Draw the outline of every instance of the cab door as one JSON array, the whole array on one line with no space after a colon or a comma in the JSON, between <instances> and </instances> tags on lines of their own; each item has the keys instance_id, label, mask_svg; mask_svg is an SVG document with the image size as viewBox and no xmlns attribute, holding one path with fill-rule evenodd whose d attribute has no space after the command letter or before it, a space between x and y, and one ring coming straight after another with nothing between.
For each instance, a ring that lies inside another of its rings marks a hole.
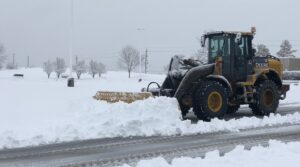
<instances>
[{"instance_id":1,"label":"cab door","mask_svg":"<svg viewBox=\"0 0 300 167\"><path fill-rule=\"evenodd\" d=\"M232 56L233 58L232 51L232 43L233 41L229 35L227 35L224 42L224 47L222 60L223 60L222 70L222 74L227 80L232 81L233 77L233 66L231 62L232 62Z\"/></svg>"},{"instance_id":2,"label":"cab door","mask_svg":"<svg viewBox=\"0 0 300 167\"><path fill-rule=\"evenodd\" d=\"M235 43L234 41L234 48L235 51L233 55L233 67L234 81L246 81L247 75L247 67L248 65L247 60L249 56L249 51L247 39L245 36L242 36L241 38L241 42L239 43Z\"/></svg>"}]
</instances>

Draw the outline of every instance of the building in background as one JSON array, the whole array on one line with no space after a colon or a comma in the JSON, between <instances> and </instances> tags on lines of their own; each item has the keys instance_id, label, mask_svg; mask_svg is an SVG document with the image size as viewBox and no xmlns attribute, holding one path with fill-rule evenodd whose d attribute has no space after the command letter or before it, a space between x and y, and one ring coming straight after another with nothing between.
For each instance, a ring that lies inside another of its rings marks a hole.
<instances>
[{"instance_id":1,"label":"building in background","mask_svg":"<svg viewBox=\"0 0 300 167\"><path fill-rule=\"evenodd\" d=\"M300 58L280 58L280 59L283 63L283 69L286 71L300 71Z\"/></svg>"}]
</instances>

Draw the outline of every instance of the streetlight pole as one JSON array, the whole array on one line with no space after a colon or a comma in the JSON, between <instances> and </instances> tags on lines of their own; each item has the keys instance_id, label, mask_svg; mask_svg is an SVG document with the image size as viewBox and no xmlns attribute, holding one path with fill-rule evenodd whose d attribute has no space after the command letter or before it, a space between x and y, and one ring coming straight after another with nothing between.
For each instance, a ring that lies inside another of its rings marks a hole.
<instances>
[{"instance_id":1,"label":"streetlight pole","mask_svg":"<svg viewBox=\"0 0 300 167\"><path fill-rule=\"evenodd\" d=\"M140 49L139 62L140 65L139 66L139 71L140 79L139 80L143 79L142 78L142 48L140 45L139 51ZM137 28L137 31L140 32L144 31L146 29L142 28ZM138 42L141 43L141 41ZM139 38L141 38L140 36Z\"/></svg>"},{"instance_id":2,"label":"streetlight pole","mask_svg":"<svg viewBox=\"0 0 300 167\"><path fill-rule=\"evenodd\" d=\"M70 72L67 85L69 87L74 87L74 78L72 76L72 66L73 50L73 35L74 19L74 0L70 0L70 14L69 29L70 27L69 32L69 64Z\"/></svg>"}]
</instances>

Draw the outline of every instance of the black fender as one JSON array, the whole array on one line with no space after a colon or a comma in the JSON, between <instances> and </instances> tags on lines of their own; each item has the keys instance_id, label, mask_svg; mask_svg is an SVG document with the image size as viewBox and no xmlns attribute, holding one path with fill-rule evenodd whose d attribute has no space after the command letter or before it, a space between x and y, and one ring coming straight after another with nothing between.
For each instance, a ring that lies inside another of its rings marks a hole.
<instances>
[{"instance_id":1,"label":"black fender","mask_svg":"<svg viewBox=\"0 0 300 167\"><path fill-rule=\"evenodd\" d=\"M190 92L193 87L193 83L198 83L200 78L201 79L202 79L209 75L213 73L215 64L206 64L208 65L203 65L195 67L188 71L185 75L178 87L174 95L177 99L179 101L185 94L190 93Z\"/></svg>"},{"instance_id":2,"label":"black fender","mask_svg":"<svg viewBox=\"0 0 300 167\"><path fill-rule=\"evenodd\" d=\"M209 80L217 81L220 82L223 86L227 88L229 94L229 98L232 94L233 96L233 91L232 87L230 83L224 76L218 75L208 75L206 78Z\"/></svg>"},{"instance_id":3,"label":"black fender","mask_svg":"<svg viewBox=\"0 0 300 167\"><path fill-rule=\"evenodd\" d=\"M280 76L275 70L271 69L265 69L267 70L263 70L257 71L256 75L256 79L254 85L256 85L260 83L261 79L267 79L271 80L275 83L276 83L277 86L280 87L282 86L282 80Z\"/></svg>"}]
</instances>

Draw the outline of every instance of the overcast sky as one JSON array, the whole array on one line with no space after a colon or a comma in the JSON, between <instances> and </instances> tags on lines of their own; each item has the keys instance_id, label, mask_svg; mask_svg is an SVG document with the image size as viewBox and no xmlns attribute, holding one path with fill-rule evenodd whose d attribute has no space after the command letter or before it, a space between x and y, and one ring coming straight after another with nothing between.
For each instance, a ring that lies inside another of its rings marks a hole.
<instances>
[{"instance_id":1,"label":"overcast sky","mask_svg":"<svg viewBox=\"0 0 300 167\"><path fill-rule=\"evenodd\" d=\"M74 54L87 61L91 59L102 61L111 69L116 69L116 62L121 48L126 45L131 45L143 51L148 47L151 71L162 71L164 65L168 64L170 57L176 54L193 55L200 46L197 40L205 30L226 30L249 31L251 26L257 26L256 43L265 43L274 55L278 50L282 40L289 39L295 49L300 50L300 0L294 0L75 0L74 41ZM30 64L38 66L48 59L53 60L57 57L64 57L67 61L69 41L70 0L0 0L0 41L5 47L10 60L14 52L16 56L16 60L19 65L26 65L26 56L30 56Z\"/></svg>"}]
</instances>

